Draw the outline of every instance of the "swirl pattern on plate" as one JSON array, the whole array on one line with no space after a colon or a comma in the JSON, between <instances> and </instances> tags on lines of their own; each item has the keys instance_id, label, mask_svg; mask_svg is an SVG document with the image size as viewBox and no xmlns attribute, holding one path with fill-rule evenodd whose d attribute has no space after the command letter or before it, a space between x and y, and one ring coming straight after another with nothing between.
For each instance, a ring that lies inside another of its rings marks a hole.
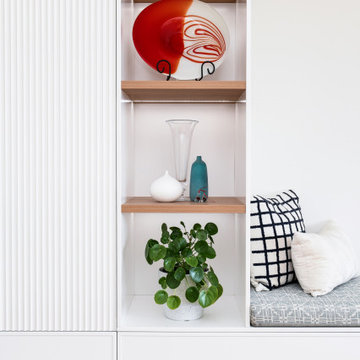
<instances>
[{"instance_id":1,"label":"swirl pattern on plate","mask_svg":"<svg viewBox=\"0 0 360 360\"><path fill-rule=\"evenodd\" d=\"M205 61L209 61L214 62L219 60L224 55L226 48L226 43L224 37L218 27L211 21L203 17L195 15L187 15L185 18L183 34L184 46L183 56L191 61L198 63L202 63Z\"/></svg>"}]
</instances>

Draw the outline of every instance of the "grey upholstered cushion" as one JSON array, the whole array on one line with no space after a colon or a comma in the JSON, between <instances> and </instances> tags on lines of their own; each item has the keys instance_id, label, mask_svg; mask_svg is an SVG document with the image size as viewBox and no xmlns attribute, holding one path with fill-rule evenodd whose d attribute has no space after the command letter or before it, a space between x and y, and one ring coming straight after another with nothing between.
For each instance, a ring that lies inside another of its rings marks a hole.
<instances>
[{"instance_id":1,"label":"grey upholstered cushion","mask_svg":"<svg viewBox=\"0 0 360 360\"><path fill-rule=\"evenodd\" d=\"M267 292L257 292L251 288L251 326L276 327L343 327L360 326L360 276L336 288L330 293L324 296L314 297L303 292L298 283L289 284L280 288Z\"/></svg>"}]
</instances>

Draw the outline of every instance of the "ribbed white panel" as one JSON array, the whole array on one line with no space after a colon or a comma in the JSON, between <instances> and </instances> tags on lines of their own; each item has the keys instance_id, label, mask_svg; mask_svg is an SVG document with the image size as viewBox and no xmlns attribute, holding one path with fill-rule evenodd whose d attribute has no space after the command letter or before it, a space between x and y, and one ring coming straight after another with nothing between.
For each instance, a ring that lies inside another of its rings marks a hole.
<instances>
[{"instance_id":1,"label":"ribbed white panel","mask_svg":"<svg viewBox=\"0 0 360 360\"><path fill-rule=\"evenodd\" d=\"M115 0L0 0L0 308L0 330L116 330L116 244L115 135L116 88L115 55Z\"/></svg>"}]
</instances>

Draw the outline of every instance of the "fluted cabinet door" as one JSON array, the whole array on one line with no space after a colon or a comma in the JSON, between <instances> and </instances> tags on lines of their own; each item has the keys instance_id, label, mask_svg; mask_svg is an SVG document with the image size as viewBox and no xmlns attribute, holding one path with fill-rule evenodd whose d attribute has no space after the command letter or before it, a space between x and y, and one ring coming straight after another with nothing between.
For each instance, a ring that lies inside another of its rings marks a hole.
<instances>
[{"instance_id":1,"label":"fluted cabinet door","mask_svg":"<svg viewBox=\"0 0 360 360\"><path fill-rule=\"evenodd\" d=\"M116 207L115 150L116 146L115 53L115 0L0 0L0 330L66 330L70 331L115 330L116 310Z\"/></svg>"}]
</instances>

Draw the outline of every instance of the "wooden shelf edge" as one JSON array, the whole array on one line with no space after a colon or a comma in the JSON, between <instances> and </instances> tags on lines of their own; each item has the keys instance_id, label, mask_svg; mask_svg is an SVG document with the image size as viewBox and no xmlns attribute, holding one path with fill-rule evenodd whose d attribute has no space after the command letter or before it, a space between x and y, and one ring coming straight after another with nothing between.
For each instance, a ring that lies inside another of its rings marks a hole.
<instances>
[{"instance_id":1,"label":"wooden shelf edge","mask_svg":"<svg viewBox=\"0 0 360 360\"><path fill-rule=\"evenodd\" d=\"M122 80L122 89L124 90L135 89L139 90L146 89L168 89L185 90L208 89L215 89L224 88L231 89L246 90L246 81L233 81L229 80L225 81L198 81L192 80L158 81L150 81L128 80Z\"/></svg>"},{"instance_id":2,"label":"wooden shelf edge","mask_svg":"<svg viewBox=\"0 0 360 360\"><path fill-rule=\"evenodd\" d=\"M180 81L122 81L122 89L131 100L146 100L144 101L159 100L221 100L236 101L240 99L246 90L246 81Z\"/></svg>"},{"instance_id":3,"label":"wooden shelf edge","mask_svg":"<svg viewBox=\"0 0 360 360\"><path fill-rule=\"evenodd\" d=\"M205 203L197 203L188 201L184 202L162 203L154 201L151 197L131 197L122 205L121 209L122 213L230 213L244 214L246 211L245 199L237 197L212 197Z\"/></svg>"}]
</instances>

